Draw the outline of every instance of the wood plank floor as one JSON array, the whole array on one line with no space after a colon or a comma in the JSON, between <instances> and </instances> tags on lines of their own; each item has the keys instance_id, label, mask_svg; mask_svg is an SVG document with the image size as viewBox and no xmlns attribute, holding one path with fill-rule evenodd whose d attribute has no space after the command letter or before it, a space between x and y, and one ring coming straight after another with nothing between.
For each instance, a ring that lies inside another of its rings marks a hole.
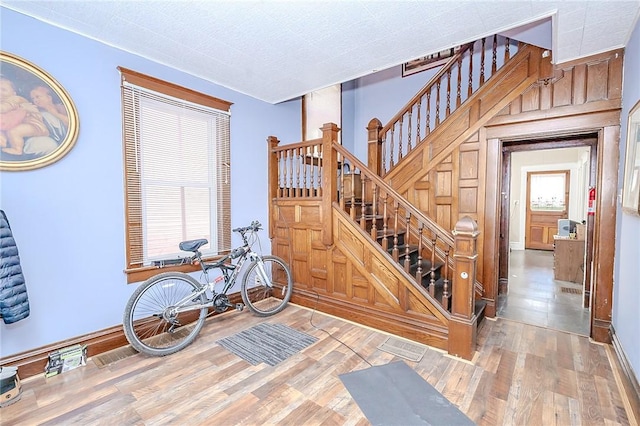
<instances>
[{"instance_id":1,"label":"wood plank floor","mask_svg":"<svg viewBox=\"0 0 640 426\"><path fill-rule=\"evenodd\" d=\"M197 340L182 352L161 359L137 354L100 368L91 360L83 367L46 379L41 375L24 380L21 400L0 410L0 424L5 425L195 425L199 424L248 425L276 424L291 425L365 425L369 423L340 380L338 374L401 360L376 348L388 335L315 312L291 304L284 312L265 320L284 324L319 338L316 343L276 366L252 365L224 349L216 341L264 321L246 312L231 312L209 319ZM479 425L618 425L637 424L628 417L607 355L608 347L590 342L588 338L502 319L481 323L478 339L478 352L472 364L430 348L419 362L404 361Z\"/></svg>"}]
</instances>

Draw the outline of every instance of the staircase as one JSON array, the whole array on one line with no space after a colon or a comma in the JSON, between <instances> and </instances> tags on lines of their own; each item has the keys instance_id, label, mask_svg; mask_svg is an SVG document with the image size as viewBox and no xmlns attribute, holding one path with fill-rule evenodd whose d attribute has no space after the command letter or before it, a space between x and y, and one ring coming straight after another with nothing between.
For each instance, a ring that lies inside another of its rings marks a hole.
<instances>
[{"instance_id":1,"label":"staircase","mask_svg":"<svg viewBox=\"0 0 640 426\"><path fill-rule=\"evenodd\" d=\"M474 218L456 214L450 222L419 207L422 203L414 194L425 185L425 179L447 159L454 158L458 149L482 126L539 77L539 49L521 45L512 58L509 47L504 47L503 66L497 66L498 40L495 36L490 49L491 66L485 66L485 51L478 52L475 45L486 47L486 41L480 41L463 49L384 127L375 118L369 125L368 165L363 163L336 142L339 129L330 123L323 126L323 138L280 146L276 137L270 137L270 231L273 252L291 261L294 277L294 302L437 347L470 360L474 354L476 329L483 315L482 286L476 277L478 227ZM451 91L451 81L457 81L455 90ZM490 76L485 78L485 68L491 69Z\"/></svg>"}]
</instances>

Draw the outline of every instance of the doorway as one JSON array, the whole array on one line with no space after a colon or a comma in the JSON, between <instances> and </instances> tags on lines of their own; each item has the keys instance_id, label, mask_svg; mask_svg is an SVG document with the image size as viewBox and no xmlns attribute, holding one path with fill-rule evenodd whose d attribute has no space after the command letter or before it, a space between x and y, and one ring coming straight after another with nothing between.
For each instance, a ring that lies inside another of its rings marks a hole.
<instances>
[{"instance_id":1,"label":"doorway","mask_svg":"<svg viewBox=\"0 0 640 426\"><path fill-rule=\"evenodd\" d=\"M568 281L556 279L557 257L554 251L559 219L571 219L575 222L587 221L588 187L595 184L597 151L597 138L574 137L573 138L538 141L503 142L502 206L500 215L500 253L498 297L496 301L496 315L502 317L554 329L585 335L590 335L590 267L592 256L593 223L589 226L582 243L576 240L574 246L583 246L579 266L581 275ZM539 182L558 193L549 192L549 201L531 189L531 181L544 176Z\"/></svg>"}]
</instances>

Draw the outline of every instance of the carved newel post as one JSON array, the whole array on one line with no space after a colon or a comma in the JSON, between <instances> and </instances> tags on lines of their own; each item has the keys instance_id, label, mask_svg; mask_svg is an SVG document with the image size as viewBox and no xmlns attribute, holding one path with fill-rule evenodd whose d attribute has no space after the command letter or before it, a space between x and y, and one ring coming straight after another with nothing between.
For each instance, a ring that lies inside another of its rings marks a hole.
<instances>
[{"instance_id":1,"label":"carved newel post","mask_svg":"<svg viewBox=\"0 0 640 426\"><path fill-rule=\"evenodd\" d=\"M333 202L337 202L338 196L338 158L337 153L332 146L337 139L339 128L335 123L325 123L322 128L322 211L323 218L322 223L322 239L324 244L328 246L333 244L332 213L332 206Z\"/></svg>"},{"instance_id":2,"label":"carved newel post","mask_svg":"<svg viewBox=\"0 0 640 426\"><path fill-rule=\"evenodd\" d=\"M269 136L267 139L269 152L268 155L268 185L269 207L269 236L272 240L275 236L275 222L273 213L275 200L279 195L279 189L280 185L278 179L279 179L278 172L279 171L278 156L274 151L274 150L278 145L280 141L274 136Z\"/></svg>"},{"instance_id":3,"label":"carved newel post","mask_svg":"<svg viewBox=\"0 0 640 426\"><path fill-rule=\"evenodd\" d=\"M472 360L476 347L476 331L477 323L474 309L475 303L475 290L477 251L477 238L479 234L477 223L471 218L467 216L457 222L453 231L455 246L454 258L455 262L455 273L453 277L451 315L449 326L448 349L449 354Z\"/></svg>"},{"instance_id":4,"label":"carved newel post","mask_svg":"<svg viewBox=\"0 0 640 426\"><path fill-rule=\"evenodd\" d=\"M382 141L380 135L382 124L377 118L373 118L369 123L367 127L368 133L368 168L380 177L382 170Z\"/></svg>"}]
</instances>

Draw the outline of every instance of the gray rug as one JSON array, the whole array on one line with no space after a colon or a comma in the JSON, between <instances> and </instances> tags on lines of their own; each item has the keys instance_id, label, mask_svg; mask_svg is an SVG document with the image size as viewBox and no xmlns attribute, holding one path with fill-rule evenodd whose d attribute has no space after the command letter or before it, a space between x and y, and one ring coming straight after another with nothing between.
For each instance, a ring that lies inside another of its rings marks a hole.
<instances>
[{"instance_id":1,"label":"gray rug","mask_svg":"<svg viewBox=\"0 0 640 426\"><path fill-rule=\"evenodd\" d=\"M299 331L282 324L272 323L262 323L231 336L217 341L220 345L253 365L264 363L270 366L274 366L316 342L318 338Z\"/></svg>"},{"instance_id":2,"label":"gray rug","mask_svg":"<svg viewBox=\"0 0 640 426\"><path fill-rule=\"evenodd\" d=\"M409 366L403 362L397 362L339 375L341 380L353 398L372 425L382 425L386 426L397 425L407 426L414 425L475 425L468 417L427 382Z\"/></svg>"}]
</instances>

